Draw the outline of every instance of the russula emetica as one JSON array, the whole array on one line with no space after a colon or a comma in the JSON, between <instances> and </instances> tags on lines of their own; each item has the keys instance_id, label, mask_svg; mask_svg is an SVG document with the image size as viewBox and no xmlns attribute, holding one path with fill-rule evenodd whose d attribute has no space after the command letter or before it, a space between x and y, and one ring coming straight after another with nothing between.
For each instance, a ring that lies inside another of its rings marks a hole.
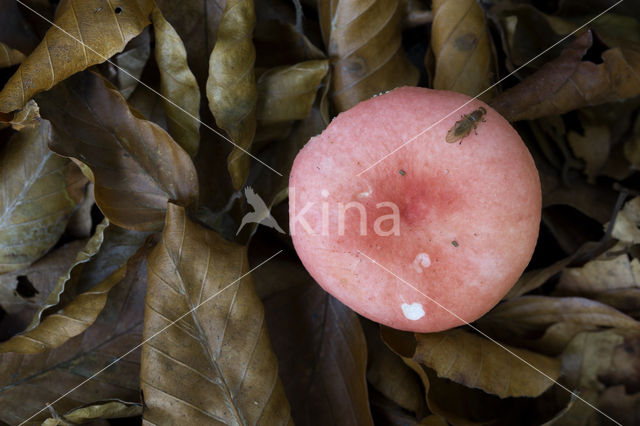
<instances>
[{"instance_id":1,"label":"russula emetica","mask_svg":"<svg viewBox=\"0 0 640 426\"><path fill-rule=\"evenodd\" d=\"M541 193L539 177L533 159L518 134L502 116L482 102L475 99L455 113L449 114L471 99L459 93L411 87L403 87L362 102L337 116L321 134L310 139L295 159L289 182L290 228L295 249L307 270L324 289L363 316L394 328L419 332L439 331L476 320L494 306L511 288L528 264L537 240L541 210ZM465 115L482 107L487 111L466 137L454 143L446 143L447 133Z\"/></svg>"}]
</instances>

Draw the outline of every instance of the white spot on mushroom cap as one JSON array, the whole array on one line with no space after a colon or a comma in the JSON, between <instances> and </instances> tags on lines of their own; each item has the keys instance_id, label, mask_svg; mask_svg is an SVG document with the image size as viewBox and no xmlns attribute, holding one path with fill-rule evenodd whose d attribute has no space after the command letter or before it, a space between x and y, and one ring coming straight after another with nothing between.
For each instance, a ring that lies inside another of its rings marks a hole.
<instances>
[{"instance_id":1,"label":"white spot on mushroom cap","mask_svg":"<svg viewBox=\"0 0 640 426\"><path fill-rule=\"evenodd\" d=\"M405 317L410 320L414 321L422 318L425 314L423 307L420 303L415 302L411 304L402 303L401 308Z\"/></svg>"},{"instance_id":2,"label":"white spot on mushroom cap","mask_svg":"<svg viewBox=\"0 0 640 426\"><path fill-rule=\"evenodd\" d=\"M327 197L329 196L329 191L326 189L322 189L321 191L321 195L326 198Z\"/></svg>"},{"instance_id":3,"label":"white spot on mushroom cap","mask_svg":"<svg viewBox=\"0 0 640 426\"><path fill-rule=\"evenodd\" d=\"M413 264L412 262L412 267L419 273L420 273L424 272L423 271L422 267L427 268L431 265L431 261L429 255L426 253L419 253L415 258Z\"/></svg>"}]
</instances>

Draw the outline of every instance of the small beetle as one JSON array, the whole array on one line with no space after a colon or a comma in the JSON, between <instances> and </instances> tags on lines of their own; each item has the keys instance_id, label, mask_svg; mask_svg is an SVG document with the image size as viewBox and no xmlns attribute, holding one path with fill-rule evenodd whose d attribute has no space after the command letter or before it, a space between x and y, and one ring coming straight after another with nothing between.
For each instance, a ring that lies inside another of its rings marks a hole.
<instances>
[{"instance_id":1,"label":"small beetle","mask_svg":"<svg viewBox=\"0 0 640 426\"><path fill-rule=\"evenodd\" d=\"M480 121L487 121L482 118L486 113L485 107L480 107L469 114L463 115L461 120L457 121L453 127L448 132L446 138L446 143L453 143L457 141L462 142L462 139L469 135L472 129L475 131Z\"/></svg>"}]
</instances>

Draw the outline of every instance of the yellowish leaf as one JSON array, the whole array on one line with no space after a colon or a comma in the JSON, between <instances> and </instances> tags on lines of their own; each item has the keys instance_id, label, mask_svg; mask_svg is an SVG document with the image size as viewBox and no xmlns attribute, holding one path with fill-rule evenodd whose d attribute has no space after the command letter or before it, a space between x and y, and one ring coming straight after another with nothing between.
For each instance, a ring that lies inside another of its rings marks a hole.
<instances>
[{"instance_id":1,"label":"yellowish leaf","mask_svg":"<svg viewBox=\"0 0 640 426\"><path fill-rule=\"evenodd\" d=\"M48 149L47 144L50 137L50 125L43 121L42 124L35 127L28 127L15 134L0 153L0 184L2 188L0 192L0 274L26 267L43 255L55 244L65 229L66 222L75 205L67 193L64 171L69 161L56 155Z\"/></svg>"},{"instance_id":2,"label":"yellowish leaf","mask_svg":"<svg viewBox=\"0 0 640 426\"><path fill-rule=\"evenodd\" d=\"M290 66L277 67L268 70L260 76L257 83L258 93L258 101L256 115L261 124L270 124L295 120L302 120L308 116L316 96L318 87L329 70L329 64L327 60L312 60L303 62Z\"/></svg>"},{"instance_id":3,"label":"yellowish leaf","mask_svg":"<svg viewBox=\"0 0 640 426\"><path fill-rule=\"evenodd\" d=\"M413 359L435 370L439 377L444 377L469 387L481 389L488 393L497 395L502 398L511 397L537 397L549 388L560 375L560 362L556 359L523 349L507 347L512 354L485 338L457 329L443 332L415 335L418 343ZM529 365L514 356L513 353L526 361ZM539 371L534 370L530 365L535 366ZM538 372L543 372L548 378Z\"/></svg>"},{"instance_id":4,"label":"yellowish leaf","mask_svg":"<svg viewBox=\"0 0 640 426\"><path fill-rule=\"evenodd\" d=\"M435 72L433 84L434 89L457 91L473 97L478 95L490 86L492 74L492 58L490 41L483 11L476 0L434 0L433 5L433 20L431 32L431 46L435 59ZM483 94L480 99L486 100L491 97L492 91Z\"/></svg>"},{"instance_id":5,"label":"yellowish leaf","mask_svg":"<svg viewBox=\"0 0 640 426\"><path fill-rule=\"evenodd\" d=\"M66 413L61 415L61 419L47 419L43 425L48 425L47 421L59 421L70 422L60 424L79 424L86 423L100 419L111 419L118 418L133 417L142 415L143 409L142 404L122 401L116 399L97 402L73 409Z\"/></svg>"},{"instance_id":6,"label":"yellowish leaf","mask_svg":"<svg viewBox=\"0 0 640 426\"><path fill-rule=\"evenodd\" d=\"M612 235L615 238L626 243L639 244L640 242L640 197L635 197L625 203L624 207L619 211L613 228ZM608 223L603 226L607 227Z\"/></svg>"},{"instance_id":7,"label":"yellowish leaf","mask_svg":"<svg viewBox=\"0 0 640 426\"><path fill-rule=\"evenodd\" d=\"M21 63L25 57L19 50L13 49L4 43L0 42L0 68L8 67L14 65Z\"/></svg>"},{"instance_id":8,"label":"yellowish leaf","mask_svg":"<svg viewBox=\"0 0 640 426\"><path fill-rule=\"evenodd\" d=\"M234 186L237 190L242 187L248 175L250 162L250 157L244 152L249 150L255 134L256 124L255 111L257 99L257 92L254 67L255 51L252 39L256 19L253 0L227 0L218 32L218 37L209 61L209 74L206 91L210 109L218 126L225 130L236 146L227 159L227 166Z\"/></svg>"},{"instance_id":9,"label":"yellowish leaf","mask_svg":"<svg viewBox=\"0 0 640 426\"><path fill-rule=\"evenodd\" d=\"M378 93L406 85L412 86L417 84L419 77L418 71L409 61L404 52L402 44L402 2L398 0L373 0L365 2L359 2L347 0L318 0L318 8L321 30L333 69L333 77L331 97L338 111L341 112Z\"/></svg>"},{"instance_id":10,"label":"yellowish leaf","mask_svg":"<svg viewBox=\"0 0 640 426\"><path fill-rule=\"evenodd\" d=\"M155 38L155 57L160 72L161 82L161 93L174 103L164 100L164 106L167 117L168 131L186 152L193 157L197 153L199 142L199 120L200 94L197 82L187 63L187 55L185 47L178 34L166 20L159 9L155 7L152 14Z\"/></svg>"},{"instance_id":11,"label":"yellowish leaf","mask_svg":"<svg viewBox=\"0 0 640 426\"><path fill-rule=\"evenodd\" d=\"M47 32L41 42L22 63L19 68L6 84L0 93L0 112L10 112L20 108L37 93L48 89L77 72L104 61L124 49L127 42L139 34L149 23L148 16L154 3L150 0L135 0L117 5L99 0L65 0L58 7L54 24Z\"/></svg>"},{"instance_id":12,"label":"yellowish leaf","mask_svg":"<svg viewBox=\"0 0 640 426\"><path fill-rule=\"evenodd\" d=\"M190 221L183 208L169 203L162 240L148 258L148 276L144 336L149 339L143 346L141 384L145 400L144 420L150 424L180 423L187 419L194 424L241 424L292 425L288 403L278 376L277 361L272 350L264 318L264 310L249 275L246 248L226 241L217 234Z\"/></svg>"},{"instance_id":13,"label":"yellowish leaf","mask_svg":"<svg viewBox=\"0 0 640 426\"><path fill-rule=\"evenodd\" d=\"M101 77L91 72L84 72L71 78L38 97L42 115L52 122L54 132L51 147L57 154L75 158L89 166L95 177L95 196L97 204L108 219L116 225L135 230L158 230L163 226L167 200L173 200L187 206L194 203L198 196L197 178L195 168L189 156L165 131L155 124L139 117L139 113L130 109L126 102L117 91L109 87Z\"/></svg>"}]
</instances>

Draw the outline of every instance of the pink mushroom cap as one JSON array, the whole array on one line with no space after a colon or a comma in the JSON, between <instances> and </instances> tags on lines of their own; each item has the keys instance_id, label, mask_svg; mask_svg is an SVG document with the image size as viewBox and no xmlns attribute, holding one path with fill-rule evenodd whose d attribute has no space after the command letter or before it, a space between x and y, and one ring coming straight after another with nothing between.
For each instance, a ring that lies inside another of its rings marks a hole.
<instances>
[{"instance_id":1,"label":"pink mushroom cap","mask_svg":"<svg viewBox=\"0 0 640 426\"><path fill-rule=\"evenodd\" d=\"M504 118L482 101L473 100L461 108L470 98L459 93L411 87L403 87L362 102L337 116L321 134L312 138L296 157L289 181L290 228L295 249L307 270L325 290L363 316L394 328L418 332L440 331L474 321L495 306L515 283L529 262L537 241L541 211L540 180L532 157L518 134ZM466 137L454 143L446 143L446 134L462 117L483 106L487 112Z\"/></svg>"}]
</instances>

